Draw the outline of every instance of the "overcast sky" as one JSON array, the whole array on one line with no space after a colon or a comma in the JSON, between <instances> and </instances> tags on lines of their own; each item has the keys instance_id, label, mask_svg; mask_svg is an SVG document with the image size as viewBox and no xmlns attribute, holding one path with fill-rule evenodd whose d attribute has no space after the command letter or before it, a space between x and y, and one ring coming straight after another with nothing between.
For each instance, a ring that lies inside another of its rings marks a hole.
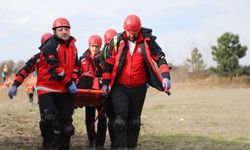
<instances>
[{"instance_id":1,"label":"overcast sky","mask_svg":"<svg viewBox=\"0 0 250 150\"><path fill-rule=\"evenodd\" d=\"M46 32L52 32L51 27L55 18L60 17L65 17L71 22L71 33L77 40L78 55L81 55L87 48L87 41L89 36L93 34L99 34L102 38L106 29L113 28L121 32L124 19L128 14L136 14L141 18L142 26L152 28L154 35L158 36L157 41L167 55L167 61L178 65L183 63L190 54L191 50L196 46L202 54L206 64L211 65L217 64L212 59L210 46L215 45L217 38L225 32L231 32L240 36L240 41L242 45L246 45L250 49L250 0L155 0L130 0L126 1L116 0L90 0L86 1L82 0L45 0L41 1L35 0L1 0L0 5L0 39L1 43L0 50L0 62L11 59L15 61L22 60L26 60L39 51L40 39L42 34ZM247 55L239 61L243 65L250 65L250 50L248 50Z\"/></svg>"}]
</instances>

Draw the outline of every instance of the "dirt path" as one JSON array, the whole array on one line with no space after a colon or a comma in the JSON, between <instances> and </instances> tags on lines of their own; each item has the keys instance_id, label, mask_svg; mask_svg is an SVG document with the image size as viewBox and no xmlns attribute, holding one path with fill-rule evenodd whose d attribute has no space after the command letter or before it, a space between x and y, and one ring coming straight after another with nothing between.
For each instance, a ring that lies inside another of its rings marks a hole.
<instances>
[{"instance_id":1,"label":"dirt path","mask_svg":"<svg viewBox=\"0 0 250 150\"><path fill-rule=\"evenodd\" d=\"M142 127L139 144L139 149L223 149L250 149L249 142L250 144L250 89L238 88L231 88L227 89L217 88L202 88L174 87L172 90L172 95L168 96L155 90L150 88L147 95L142 116ZM0 89L0 149L39 149L41 142L40 132L38 127L39 117L37 105L29 106L28 99L22 88L18 90L18 97L15 97L14 101L9 101L7 97L7 89ZM72 149L85 149L86 141L86 131L84 125L84 113L83 109L76 109L74 116L74 124L76 127L76 133L72 139ZM108 149L109 143L107 138L106 148Z\"/></svg>"}]
</instances>

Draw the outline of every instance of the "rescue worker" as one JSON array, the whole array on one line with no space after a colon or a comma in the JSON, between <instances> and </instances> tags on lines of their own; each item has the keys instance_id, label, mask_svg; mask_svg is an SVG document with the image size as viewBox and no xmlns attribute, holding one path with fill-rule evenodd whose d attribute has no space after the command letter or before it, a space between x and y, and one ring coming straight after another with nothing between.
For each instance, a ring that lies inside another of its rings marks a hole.
<instances>
[{"instance_id":1,"label":"rescue worker","mask_svg":"<svg viewBox=\"0 0 250 150\"><path fill-rule=\"evenodd\" d=\"M30 76L30 77L26 84L26 92L28 96L29 100L29 102L32 106L33 104L33 100L34 102L33 98L35 90L36 80L36 78L32 76Z\"/></svg>"},{"instance_id":2,"label":"rescue worker","mask_svg":"<svg viewBox=\"0 0 250 150\"><path fill-rule=\"evenodd\" d=\"M112 39L117 33L117 31L113 29L109 29L105 31L104 36L104 44L105 44L101 52L104 58L105 60L107 55L107 50L109 46L109 44Z\"/></svg>"},{"instance_id":3,"label":"rescue worker","mask_svg":"<svg viewBox=\"0 0 250 150\"><path fill-rule=\"evenodd\" d=\"M39 101L39 106L41 118L40 124L40 128L43 138L43 149L49 149L53 146L52 143L54 138L53 127L56 112L59 122L59 126L60 132L58 144L60 149L70 149L70 139L73 134L75 129L72 123L73 119L72 118L74 107L73 108L72 94L77 93L77 88L75 82L78 76L78 62L77 49L75 45L76 39L70 35L70 29L71 27L69 21L65 18L56 18L52 26L52 28L54 35L46 44L41 47L41 52L38 73L37 89Z\"/></svg>"},{"instance_id":4,"label":"rescue worker","mask_svg":"<svg viewBox=\"0 0 250 150\"><path fill-rule=\"evenodd\" d=\"M19 73L17 73L13 83L8 93L8 94L11 100L17 93L17 89L23 82L32 72L37 71L37 69L39 64L40 52L34 55L26 62L24 67L17 72ZM44 45L48 40L50 38L53 36L51 33L45 33L41 38L41 45L40 47Z\"/></svg>"},{"instance_id":5,"label":"rescue worker","mask_svg":"<svg viewBox=\"0 0 250 150\"><path fill-rule=\"evenodd\" d=\"M135 15L128 15L123 23L124 32L118 34L116 43L114 37L109 46L107 57L105 62L102 77L103 81L103 91L108 94L111 86L111 99L113 106L115 119L114 122L115 148L120 149L127 149L131 150L136 148L138 141L141 123L141 114L147 90L147 83L153 87L161 91L168 92L171 87L170 76L169 72L170 70L166 60L165 59L165 54L155 41L156 37L152 35L152 29L141 28L141 22L139 17ZM156 62L160 71L160 75L157 71L153 63Z\"/></svg>"},{"instance_id":6,"label":"rescue worker","mask_svg":"<svg viewBox=\"0 0 250 150\"><path fill-rule=\"evenodd\" d=\"M111 149L114 148L114 132L113 128L114 120L114 115L112 103L110 99L110 96L107 96L108 100L105 101L105 109L107 114L108 120L108 128L110 139L111 145ZM109 46L109 44L112 39L116 34L117 36L117 31L113 29L109 29L105 31L104 36L104 42L105 44L101 52L104 59L105 61L107 54L107 50Z\"/></svg>"},{"instance_id":7,"label":"rescue worker","mask_svg":"<svg viewBox=\"0 0 250 150\"><path fill-rule=\"evenodd\" d=\"M100 80L102 74L102 70L104 61L100 55L100 49L102 44L102 40L100 36L98 35L93 35L89 37L88 43L89 47L83 54L80 58L81 65L80 69L81 73L78 85L78 88L87 89L101 89ZM103 104L101 104L101 105L97 107L93 107L87 106L85 108L85 122L89 144L88 147L92 147L96 146L96 150L103 150L106 136L107 122L107 117L105 112L103 109ZM97 131L95 131L95 123L96 109L98 112L98 116Z\"/></svg>"},{"instance_id":8,"label":"rescue worker","mask_svg":"<svg viewBox=\"0 0 250 150\"><path fill-rule=\"evenodd\" d=\"M26 78L28 76L33 72L37 72L39 67L40 56L40 52L33 56L25 63L26 65L20 70L17 73L11 88L8 94L11 100L17 93L17 89L23 82ZM56 146L58 141L59 133L59 124L58 117L55 118L53 126L54 128L54 138L53 145ZM42 46L47 43L47 41L54 35L50 33L45 33L41 38L41 45L39 48L40 50ZM30 84L28 80L28 89L25 91L29 93L34 90L33 88L34 80L32 79ZM30 93L30 98L33 97Z\"/></svg>"}]
</instances>

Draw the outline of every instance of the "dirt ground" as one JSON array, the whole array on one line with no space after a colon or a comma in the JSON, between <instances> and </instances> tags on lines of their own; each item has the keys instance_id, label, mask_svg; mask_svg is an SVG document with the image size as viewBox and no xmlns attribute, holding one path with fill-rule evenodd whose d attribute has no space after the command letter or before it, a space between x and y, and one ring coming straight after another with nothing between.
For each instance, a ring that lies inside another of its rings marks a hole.
<instances>
[{"instance_id":1,"label":"dirt ground","mask_svg":"<svg viewBox=\"0 0 250 150\"><path fill-rule=\"evenodd\" d=\"M250 149L250 88L236 87L208 87L196 85L194 88L192 85L177 85L172 88L172 95L168 96L153 89L149 88L142 115L142 127L139 142L138 149L147 150L164 150L168 149L172 150L203 150L207 149L212 150L216 149L219 150L223 149L228 150L240 149L241 150ZM39 120L38 105L29 105L27 96L22 87L18 90L18 95L11 102L7 96L7 92L8 88L0 88L0 149L6 150L23 149L40 149L41 141L40 133L38 124ZM87 149L86 131L84 125L84 109L77 109L74 114L74 124L76 128L76 132L72 139L71 146L72 150ZM110 146L108 134L105 146L107 150Z\"/></svg>"}]
</instances>

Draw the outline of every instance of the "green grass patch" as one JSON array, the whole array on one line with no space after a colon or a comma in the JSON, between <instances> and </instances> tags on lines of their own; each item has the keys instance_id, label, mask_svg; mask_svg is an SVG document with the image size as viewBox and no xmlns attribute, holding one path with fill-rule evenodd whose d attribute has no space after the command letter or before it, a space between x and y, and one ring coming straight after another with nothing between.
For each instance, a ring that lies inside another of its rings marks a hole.
<instances>
[{"instance_id":1,"label":"green grass patch","mask_svg":"<svg viewBox=\"0 0 250 150\"><path fill-rule=\"evenodd\" d=\"M250 149L250 143L245 143L243 137L243 140L227 140L220 137L216 138L212 138L198 135L184 134L177 134L157 133L153 133L151 134L144 134L140 136L139 148L142 149L167 150L165 149L178 150L235 150L235 149L239 150L243 150Z\"/></svg>"}]
</instances>

